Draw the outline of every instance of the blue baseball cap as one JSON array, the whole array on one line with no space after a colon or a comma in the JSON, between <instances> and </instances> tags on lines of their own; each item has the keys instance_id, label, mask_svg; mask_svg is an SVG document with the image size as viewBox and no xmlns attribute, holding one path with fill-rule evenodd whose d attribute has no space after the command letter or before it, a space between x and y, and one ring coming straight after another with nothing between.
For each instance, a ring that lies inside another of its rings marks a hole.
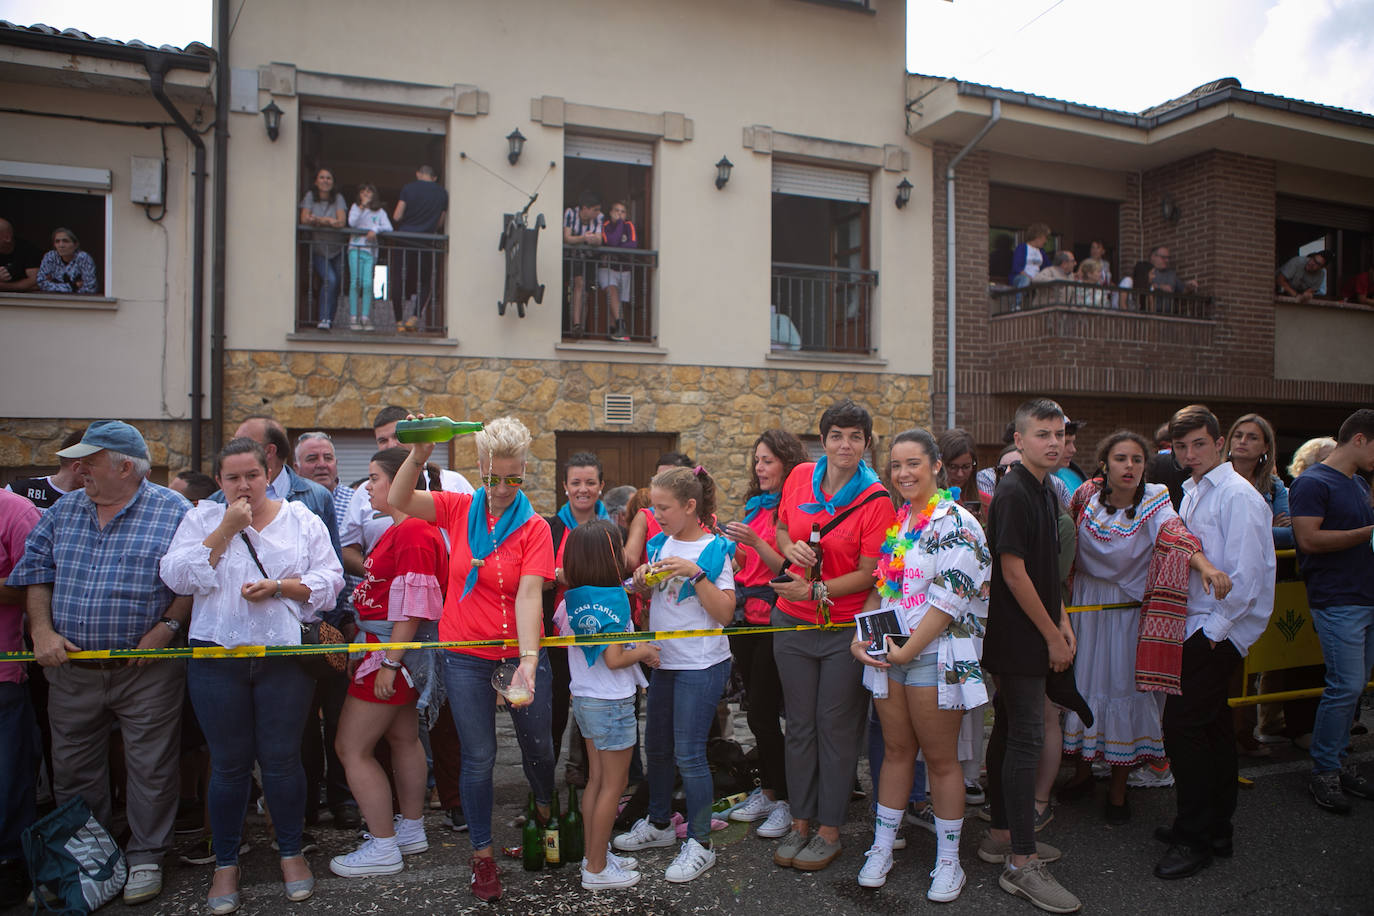
<instances>
[{"instance_id":1,"label":"blue baseball cap","mask_svg":"<svg viewBox=\"0 0 1374 916\"><path fill-rule=\"evenodd\" d=\"M148 459L149 455L145 440L137 429L131 425L119 420L101 420L90 424L80 442L56 453L58 457L75 459L86 457L102 450L109 450L135 458Z\"/></svg>"}]
</instances>

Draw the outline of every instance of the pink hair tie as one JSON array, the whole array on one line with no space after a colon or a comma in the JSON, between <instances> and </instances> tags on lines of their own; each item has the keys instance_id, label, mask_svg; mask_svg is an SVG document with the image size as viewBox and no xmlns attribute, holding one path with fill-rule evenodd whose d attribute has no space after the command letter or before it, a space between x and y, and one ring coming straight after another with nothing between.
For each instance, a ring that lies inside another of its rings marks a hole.
<instances>
[{"instance_id":1,"label":"pink hair tie","mask_svg":"<svg viewBox=\"0 0 1374 916\"><path fill-rule=\"evenodd\" d=\"M706 473L704 466L698 465L694 470L694 476L700 476Z\"/></svg>"}]
</instances>

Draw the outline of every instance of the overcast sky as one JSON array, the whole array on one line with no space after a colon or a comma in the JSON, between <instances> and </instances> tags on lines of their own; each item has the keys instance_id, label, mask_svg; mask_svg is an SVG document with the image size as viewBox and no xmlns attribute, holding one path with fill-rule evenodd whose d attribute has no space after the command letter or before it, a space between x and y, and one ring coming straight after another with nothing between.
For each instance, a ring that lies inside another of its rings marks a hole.
<instances>
[{"instance_id":1,"label":"overcast sky","mask_svg":"<svg viewBox=\"0 0 1374 916\"><path fill-rule=\"evenodd\" d=\"M908 70L928 74L949 76L1110 108L1139 111L1226 75L1238 78L1246 88L1374 113L1374 0L952 0L908 0ZM25 25L41 22L61 28L75 27L99 37L183 45L194 41L211 42L211 3L205 0L0 0L0 18Z\"/></svg>"}]
</instances>

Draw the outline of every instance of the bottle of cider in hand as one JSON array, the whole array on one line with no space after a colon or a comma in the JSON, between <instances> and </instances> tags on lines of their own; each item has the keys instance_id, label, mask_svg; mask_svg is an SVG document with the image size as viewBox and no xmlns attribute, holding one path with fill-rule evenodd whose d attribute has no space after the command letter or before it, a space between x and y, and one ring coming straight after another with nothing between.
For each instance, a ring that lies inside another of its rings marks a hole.
<instances>
[{"instance_id":1,"label":"bottle of cider in hand","mask_svg":"<svg viewBox=\"0 0 1374 916\"><path fill-rule=\"evenodd\" d=\"M478 421L455 421L447 417L430 417L418 419L397 421L395 430L398 441L408 444L420 442L446 442L459 435L475 433L483 429L483 424Z\"/></svg>"},{"instance_id":2,"label":"bottle of cider in hand","mask_svg":"<svg viewBox=\"0 0 1374 916\"><path fill-rule=\"evenodd\" d=\"M820 527L818 523L814 523L809 537L808 545L816 557L815 562L808 572L808 580L813 581L820 581L822 577L823 552L821 542Z\"/></svg>"}]
</instances>

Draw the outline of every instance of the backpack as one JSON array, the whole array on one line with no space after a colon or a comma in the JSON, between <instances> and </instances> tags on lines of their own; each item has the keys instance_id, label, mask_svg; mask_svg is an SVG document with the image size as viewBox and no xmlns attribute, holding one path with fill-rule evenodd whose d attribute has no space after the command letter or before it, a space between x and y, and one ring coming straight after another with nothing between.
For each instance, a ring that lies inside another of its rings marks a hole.
<instances>
[{"instance_id":1,"label":"backpack","mask_svg":"<svg viewBox=\"0 0 1374 916\"><path fill-rule=\"evenodd\" d=\"M23 833L22 842L27 866L34 886L35 913L40 904L46 909L67 913L87 914L94 911L120 893L128 877L128 867L122 851L106 829L97 821L82 797L75 796L36 822ZM58 905L48 904L40 888L44 884L58 897Z\"/></svg>"}]
</instances>

